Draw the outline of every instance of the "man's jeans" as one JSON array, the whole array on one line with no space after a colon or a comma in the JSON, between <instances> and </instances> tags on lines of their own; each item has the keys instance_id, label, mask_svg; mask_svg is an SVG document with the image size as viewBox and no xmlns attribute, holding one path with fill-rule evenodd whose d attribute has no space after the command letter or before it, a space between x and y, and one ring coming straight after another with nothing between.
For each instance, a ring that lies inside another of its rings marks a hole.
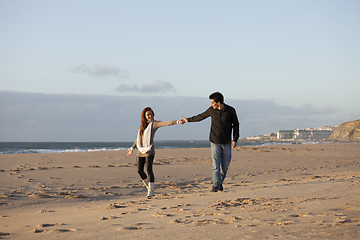
<instances>
[{"instance_id":1,"label":"man's jeans","mask_svg":"<svg viewBox=\"0 0 360 240\"><path fill-rule=\"evenodd\" d=\"M217 144L211 143L212 161L212 169L213 187L215 187L220 188L226 176L227 171L231 161L231 142L227 144Z\"/></svg>"}]
</instances>

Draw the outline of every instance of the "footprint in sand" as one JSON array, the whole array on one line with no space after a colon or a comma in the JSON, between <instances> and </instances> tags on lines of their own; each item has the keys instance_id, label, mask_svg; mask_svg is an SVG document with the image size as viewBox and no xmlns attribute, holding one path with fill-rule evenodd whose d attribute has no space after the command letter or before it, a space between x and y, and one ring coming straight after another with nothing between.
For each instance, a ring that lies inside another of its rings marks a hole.
<instances>
[{"instance_id":1,"label":"footprint in sand","mask_svg":"<svg viewBox=\"0 0 360 240\"><path fill-rule=\"evenodd\" d=\"M356 223L360 221L360 218L352 218L345 216L341 217L338 217L333 224L333 226L338 226L351 223Z\"/></svg>"},{"instance_id":2,"label":"footprint in sand","mask_svg":"<svg viewBox=\"0 0 360 240\"><path fill-rule=\"evenodd\" d=\"M110 206L106 207L105 209L107 210L111 209L124 208L129 207L135 205L144 205L148 203L145 201L141 201L141 200L139 201L131 201L120 203L111 203Z\"/></svg>"},{"instance_id":3,"label":"footprint in sand","mask_svg":"<svg viewBox=\"0 0 360 240\"><path fill-rule=\"evenodd\" d=\"M52 210L47 210L43 209L39 211L41 212L39 213L44 213L42 214L47 213L56 212Z\"/></svg>"},{"instance_id":4,"label":"footprint in sand","mask_svg":"<svg viewBox=\"0 0 360 240\"><path fill-rule=\"evenodd\" d=\"M120 164L116 167L129 167L138 166L134 163L126 163L122 164Z\"/></svg>"},{"instance_id":5,"label":"footprint in sand","mask_svg":"<svg viewBox=\"0 0 360 240\"><path fill-rule=\"evenodd\" d=\"M29 232L36 233L41 233L49 231L45 228L48 228L56 226L62 226L67 224L61 223L63 224L53 223L44 223L46 224L41 224L37 225L35 229L34 229Z\"/></svg>"},{"instance_id":6,"label":"footprint in sand","mask_svg":"<svg viewBox=\"0 0 360 240\"><path fill-rule=\"evenodd\" d=\"M56 226L60 225L56 223L54 224L41 224L36 226L36 228L43 228L55 226Z\"/></svg>"},{"instance_id":7,"label":"footprint in sand","mask_svg":"<svg viewBox=\"0 0 360 240\"><path fill-rule=\"evenodd\" d=\"M234 222L232 218L219 218L207 219L195 220L187 219L183 219L177 218L179 219L171 220L170 223L175 224L193 224L199 226L201 226L211 224L219 224L223 225L227 224L231 224Z\"/></svg>"},{"instance_id":8,"label":"footprint in sand","mask_svg":"<svg viewBox=\"0 0 360 240\"><path fill-rule=\"evenodd\" d=\"M44 229L34 229L29 232L36 233L42 233L47 231Z\"/></svg>"},{"instance_id":9,"label":"footprint in sand","mask_svg":"<svg viewBox=\"0 0 360 240\"><path fill-rule=\"evenodd\" d=\"M0 232L0 238L7 236L10 236L10 233Z\"/></svg>"},{"instance_id":10,"label":"footprint in sand","mask_svg":"<svg viewBox=\"0 0 360 240\"><path fill-rule=\"evenodd\" d=\"M74 232L79 230L76 229L56 229L52 231L62 233L67 232Z\"/></svg>"},{"instance_id":11,"label":"footprint in sand","mask_svg":"<svg viewBox=\"0 0 360 240\"><path fill-rule=\"evenodd\" d=\"M124 226L121 228L119 229L122 230L142 230L151 229L155 229L155 228L147 226L148 225L150 225L150 223L138 223L134 226Z\"/></svg>"},{"instance_id":12,"label":"footprint in sand","mask_svg":"<svg viewBox=\"0 0 360 240\"><path fill-rule=\"evenodd\" d=\"M74 232L79 230L75 229L56 229L52 230L42 229L34 229L29 232L36 233L44 233L50 231L61 233L68 232Z\"/></svg>"},{"instance_id":13,"label":"footprint in sand","mask_svg":"<svg viewBox=\"0 0 360 240\"><path fill-rule=\"evenodd\" d=\"M160 213L156 213L151 216L158 217L173 217L176 215L172 214Z\"/></svg>"},{"instance_id":14,"label":"footprint in sand","mask_svg":"<svg viewBox=\"0 0 360 240\"><path fill-rule=\"evenodd\" d=\"M115 216L111 216L109 217L102 217L101 220L107 220L119 218Z\"/></svg>"},{"instance_id":15,"label":"footprint in sand","mask_svg":"<svg viewBox=\"0 0 360 240\"><path fill-rule=\"evenodd\" d=\"M300 217L306 217L310 215L302 214L293 214L289 216L292 217L297 217L295 218Z\"/></svg>"},{"instance_id":16,"label":"footprint in sand","mask_svg":"<svg viewBox=\"0 0 360 240\"><path fill-rule=\"evenodd\" d=\"M113 204L109 204L111 205L105 208L107 210L113 209L124 208L129 207L127 205L118 203L111 203Z\"/></svg>"},{"instance_id":17,"label":"footprint in sand","mask_svg":"<svg viewBox=\"0 0 360 240\"><path fill-rule=\"evenodd\" d=\"M53 197L45 193L33 193L29 195L27 195L31 198L51 198Z\"/></svg>"},{"instance_id":18,"label":"footprint in sand","mask_svg":"<svg viewBox=\"0 0 360 240\"><path fill-rule=\"evenodd\" d=\"M125 226L120 229L121 230L140 230L143 228L136 226L131 226L125 227Z\"/></svg>"},{"instance_id":19,"label":"footprint in sand","mask_svg":"<svg viewBox=\"0 0 360 240\"><path fill-rule=\"evenodd\" d=\"M67 195L63 198L81 199L87 198L86 197L86 196L79 194L80 195L69 194L71 195Z\"/></svg>"},{"instance_id":20,"label":"footprint in sand","mask_svg":"<svg viewBox=\"0 0 360 240\"><path fill-rule=\"evenodd\" d=\"M279 226L288 225L295 224L295 222L291 221L284 221L282 222L278 222L274 224L269 224L271 225L275 225Z\"/></svg>"}]
</instances>

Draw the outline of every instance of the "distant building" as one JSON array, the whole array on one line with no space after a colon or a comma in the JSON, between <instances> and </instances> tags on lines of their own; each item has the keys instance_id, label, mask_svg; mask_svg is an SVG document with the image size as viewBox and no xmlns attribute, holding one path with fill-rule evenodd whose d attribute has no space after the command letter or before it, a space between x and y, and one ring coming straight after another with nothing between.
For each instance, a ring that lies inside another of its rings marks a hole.
<instances>
[{"instance_id":1,"label":"distant building","mask_svg":"<svg viewBox=\"0 0 360 240\"><path fill-rule=\"evenodd\" d=\"M312 132L311 134L311 130L297 129L295 130L294 131L294 138L292 138L296 140L300 139L303 140L307 140L311 138Z\"/></svg>"},{"instance_id":2,"label":"distant building","mask_svg":"<svg viewBox=\"0 0 360 240\"><path fill-rule=\"evenodd\" d=\"M312 132L311 139L314 140L320 140L329 138L333 131L331 130L312 130L311 134Z\"/></svg>"},{"instance_id":3,"label":"distant building","mask_svg":"<svg viewBox=\"0 0 360 240\"><path fill-rule=\"evenodd\" d=\"M293 139L294 135L294 130L279 130L277 133L277 139Z\"/></svg>"},{"instance_id":4,"label":"distant building","mask_svg":"<svg viewBox=\"0 0 360 240\"><path fill-rule=\"evenodd\" d=\"M333 130L326 130L308 129L298 129L294 130L279 130L277 133L277 139L282 140L321 140L326 139L331 135L332 131Z\"/></svg>"},{"instance_id":5,"label":"distant building","mask_svg":"<svg viewBox=\"0 0 360 240\"><path fill-rule=\"evenodd\" d=\"M329 126L325 126L327 127L315 128L302 129L288 130L280 130L274 133L251 137L244 138L244 140L251 141L269 141L286 140L290 141L299 140L324 140L329 138L333 131L334 131L335 127Z\"/></svg>"}]
</instances>

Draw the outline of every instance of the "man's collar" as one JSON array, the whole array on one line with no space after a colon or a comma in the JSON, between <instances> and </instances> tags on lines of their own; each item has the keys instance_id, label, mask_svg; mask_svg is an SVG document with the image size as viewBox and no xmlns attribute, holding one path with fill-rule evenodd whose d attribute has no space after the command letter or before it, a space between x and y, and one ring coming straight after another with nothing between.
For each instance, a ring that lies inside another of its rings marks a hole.
<instances>
[{"instance_id":1,"label":"man's collar","mask_svg":"<svg viewBox=\"0 0 360 240\"><path fill-rule=\"evenodd\" d=\"M224 103L220 105L221 106L219 107L224 106L220 109L217 108L216 110L223 111L226 109L226 105Z\"/></svg>"},{"instance_id":2,"label":"man's collar","mask_svg":"<svg viewBox=\"0 0 360 240\"><path fill-rule=\"evenodd\" d=\"M226 106L224 102L221 106L222 106L224 107L219 110L224 111L226 108Z\"/></svg>"}]
</instances>

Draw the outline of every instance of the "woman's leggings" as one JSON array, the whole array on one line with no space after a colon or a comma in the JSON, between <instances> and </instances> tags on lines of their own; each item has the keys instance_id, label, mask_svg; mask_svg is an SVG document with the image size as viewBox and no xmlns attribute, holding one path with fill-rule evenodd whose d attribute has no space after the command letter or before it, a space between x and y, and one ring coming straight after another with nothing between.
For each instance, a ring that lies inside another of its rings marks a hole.
<instances>
[{"instance_id":1,"label":"woman's leggings","mask_svg":"<svg viewBox=\"0 0 360 240\"><path fill-rule=\"evenodd\" d=\"M149 176L149 182L154 182L153 165L154 155L150 155L145 157L139 157L138 155L137 160L138 173L143 181L145 179L148 177L144 171L144 167L146 162L146 169Z\"/></svg>"}]
</instances>

